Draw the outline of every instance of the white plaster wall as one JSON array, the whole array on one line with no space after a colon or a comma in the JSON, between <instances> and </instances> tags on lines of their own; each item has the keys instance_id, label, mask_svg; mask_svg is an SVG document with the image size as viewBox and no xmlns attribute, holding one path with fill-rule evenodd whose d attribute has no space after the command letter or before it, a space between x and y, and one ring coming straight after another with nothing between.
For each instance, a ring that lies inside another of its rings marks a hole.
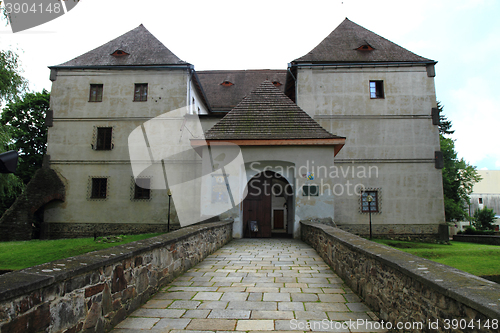
<instances>
[{"instance_id":1,"label":"white plaster wall","mask_svg":"<svg viewBox=\"0 0 500 333\"><path fill-rule=\"evenodd\" d=\"M186 103L188 75L187 70L130 70L124 71L102 70L65 70L58 72L56 79L53 83L51 95L51 107L54 111L54 126L49 128L48 141L48 153L51 157L51 167L60 172L67 182L67 195L66 202L61 204L51 204L45 211L45 222L90 223L163 223L167 221L168 198L165 189L152 190L152 200L146 201L131 201L132 181L132 170L130 162L128 139L133 130L150 120L168 112L184 107ZM190 120L185 123L182 115L155 122L159 129L156 133L146 130L151 145L156 141L161 141L170 134L182 135L186 143L173 142L169 145L163 145L153 153L155 159L166 158L165 166L169 175L171 167L179 170L179 164L184 165L170 183L183 183L199 176L201 160L188 143L190 135L184 127L190 127L190 131L195 132ZM104 201L88 200L89 176L102 177L109 177L108 198ZM96 127L113 127L113 149L109 151L95 151L91 146L95 139L94 135ZM133 102L135 83L148 83L148 100L144 102ZM103 84L103 102L88 102L90 84ZM153 181L165 185L161 165L155 170L149 169L144 172L144 176L153 176ZM176 200L182 200L199 193L199 189L185 187L185 194ZM145 164L152 164L148 156Z\"/></svg>"},{"instance_id":2,"label":"white plaster wall","mask_svg":"<svg viewBox=\"0 0 500 333\"><path fill-rule=\"evenodd\" d=\"M338 169L337 181L345 186L348 180L351 184L363 183L367 188L381 188L383 206L382 213L373 216L374 223L387 224L438 224L444 222L444 207L441 170L434 168L434 152L440 150L438 127L432 124L431 109L436 106L434 78L427 76L425 66L405 67L374 67L368 68L302 68L297 71L297 104L331 133L346 137L346 144L335 158ZM367 224L365 214L359 214L360 205L359 196L344 193L335 196L335 223L340 224ZM369 80L383 80L385 99L370 99ZM348 168L355 168L356 173L364 168L367 172L370 167L376 167L378 171L377 177L368 178L364 175L353 177Z\"/></svg>"}]
</instances>

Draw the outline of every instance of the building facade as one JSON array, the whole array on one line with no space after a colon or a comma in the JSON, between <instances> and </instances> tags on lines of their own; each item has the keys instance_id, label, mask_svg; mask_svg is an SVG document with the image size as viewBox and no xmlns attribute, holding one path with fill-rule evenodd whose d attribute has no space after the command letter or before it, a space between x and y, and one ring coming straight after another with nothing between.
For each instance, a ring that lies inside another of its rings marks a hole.
<instances>
[{"instance_id":1,"label":"building facade","mask_svg":"<svg viewBox=\"0 0 500 333\"><path fill-rule=\"evenodd\" d=\"M349 231L366 235L369 213L376 234L432 235L438 233L438 225L444 221L444 213L434 81L434 61L416 55L346 19L327 38L308 54L291 62L286 70L196 71L192 65L179 59L141 25L137 28L81 56L60 65L51 67L53 126L49 128L48 147L51 168L58 172L66 186L66 202L51 202L45 207L44 228L48 237L68 237L91 234L95 231L106 233L145 232L164 230L169 219L175 225L190 205L198 207L189 223L215 217L235 219L234 237L267 237L280 234L299 236L299 221L307 219L329 220ZM244 162L235 183L238 189L234 190L230 175L217 170L212 156L221 142L233 143ZM291 194L271 194L251 200L249 187L251 180L285 189L292 188ZM252 231L249 221L258 220L259 231ZM185 186L198 178L203 179L197 185ZM163 147L155 152L155 143L161 141ZM170 198L166 189L172 189L174 196ZM211 173L204 172L204 165L208 165ZM150 135L159 123L161 128ZM138 140L130 141L136 133Z\"/></svg>"}]
</instances>

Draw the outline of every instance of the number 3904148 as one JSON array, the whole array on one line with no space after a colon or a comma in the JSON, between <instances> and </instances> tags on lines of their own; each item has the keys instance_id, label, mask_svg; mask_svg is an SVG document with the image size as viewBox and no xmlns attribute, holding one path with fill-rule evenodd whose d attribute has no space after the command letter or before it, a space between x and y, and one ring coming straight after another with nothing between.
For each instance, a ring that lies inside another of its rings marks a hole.
<instances>
[{"instance_id":1,"label":"number 3904148","mask_svg":"<svg viewBox=\"0 0 500 333\"><path fill-rule=\"evenodd\" d=\"M41 3L37 4L19 3L5 3L5 13L10 14L15 13L13 14L24 13L24 14L31 13L54 13L58 14L63 10L60 3L51 3L45 4Z\"/></svg>"}]
</instances>

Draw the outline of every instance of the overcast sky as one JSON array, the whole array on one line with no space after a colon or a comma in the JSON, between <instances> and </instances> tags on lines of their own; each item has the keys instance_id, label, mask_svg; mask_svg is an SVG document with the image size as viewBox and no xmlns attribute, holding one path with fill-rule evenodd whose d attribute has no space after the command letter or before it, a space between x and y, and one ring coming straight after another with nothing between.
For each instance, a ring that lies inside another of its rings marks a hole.
<instances>
[{"instance_id":1,"label":"overcast sky","mask_svg":"<svg viewBox=\"0 0 500 333\"><path fill-rule=\"evenodd\" d=\"M79 4L68 13L52 21L23 32L13 33L4 21L0 29L0 49L19 50L25 77L30 81L31 90L39 91L44 88L50 91L48 66L60 64L99 46L142 24L178 57L195 65L196 70L221 69L285 69L289 62L307 53L340 24L345 17L421 56L438 61L435 78L437 99L445 106L445 114L453 123L458 154L480 169L500 170L500 150L497 132L500 124L500 19L500 1L496 0L361 0L297 1L265 0L243 1L97 0L80 0Z\"/></svg>"}]
</instances>

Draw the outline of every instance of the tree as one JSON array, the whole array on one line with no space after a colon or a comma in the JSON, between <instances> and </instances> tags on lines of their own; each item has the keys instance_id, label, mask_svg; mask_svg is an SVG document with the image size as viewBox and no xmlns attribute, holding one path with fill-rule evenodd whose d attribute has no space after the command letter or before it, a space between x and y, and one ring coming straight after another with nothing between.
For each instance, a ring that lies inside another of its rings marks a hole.
<instances>
[{"instance_id":1,"label":"tree","mask_svg":"<svg viewBox=\"0 0 500 333\"><path fill-rule=\"evenodd\" d=\"M21 71L18 56L17 54L10 50L4 51L0 51L0 107L3 103L11 101L27 90L27 81L20 75Z\"/></svg>"},{"instance_id":2,"label":"tree","mask_svg":"<svg viewBox=\"0 0 500 333\"><path fill-rule=\"evenodd\" d=\"M494 227L495 228L493 224L495 217L495 213L492 209L488 209L486 206L482 209L477 209L474 214L474 223L475 227L479 230L494 230Z\"/></svg>"},{"instance_id":3,"label":"tree","mask_svg":"<svg viewBox=\"0 0 500 333\"><path fill-rule=\"evenodd\" d=\"M453 134L455 130L451 130L452 123L442 114L443 110L443 106L438 102L438 107L440 111L440 120L441 122L439 126L441 151L443 155L444 168L442 170L443 186L446 221L457 221L466 219L468 215L468 205L470 205L470 198L469 196L472 192L474 184L482 179L477 172L476 167L468 164L463 158L459 159L455 150L455 140L445 137L445 135Z\"/></svg>"},{"instance_id":4,"label":"tree","mask_svg":"<svg viewBox=\"0 0 500 333\"><path fill-rule=\"evenodd\" d=\"M45 118L46 114L49 109L50 94L45 90L41 92L35 93L27 93L21 98L14 102L9 103L4 109L0 119L0 123L5 126L9 126L12 134L13 148L18 151L20 160L17 173L26 185L38 168L42 167L43 157L46 151L47 137L47 130L45 124Z\"/></svg>"}]
</instances>

